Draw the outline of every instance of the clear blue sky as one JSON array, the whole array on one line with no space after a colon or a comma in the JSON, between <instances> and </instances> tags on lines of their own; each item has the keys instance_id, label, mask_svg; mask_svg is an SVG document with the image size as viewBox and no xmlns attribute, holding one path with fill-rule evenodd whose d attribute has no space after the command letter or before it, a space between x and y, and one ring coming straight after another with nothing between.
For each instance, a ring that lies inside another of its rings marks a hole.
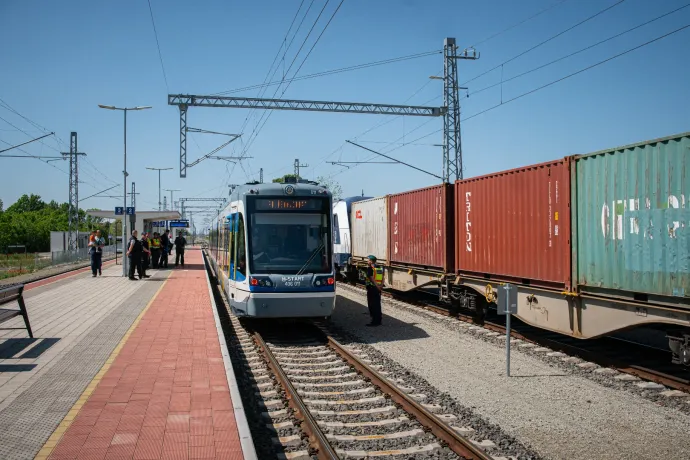
<instances>
[{"instance_id":1,"label":"clear blue sky","mask_svg":"<svg viewBox=\"0 0 690 460\"><path fill-rule=\"evenodd\" d=\"M182 189L175 196L227 196L227 183L244 183L263 167L267 179L291 171L294 158L310 165L302 176L332 175L348 194L380 195L434 184L438 180L400 165L364 165L348 170L323 161L366 159L371 155L343 142L390 118L386 116L276 111L246 154L255 157L237 166L210 159L188 170L187 179L179 179L179 113L169 105L147 0L46 2L13 0L0 2L0 97L20 113L68 141L70 130L79 132L79 149L89 155L80 168L82 198L114 184L121 184L110 193L122 194L122 113L98 109L97 103L121 106L152 105L153 110L131 113L128 118L128 170L138 189L138 209L157 207L157 173L145 170L146 166L175 168L163 174L163 188ZM690 130L690 28L630 54L462 123L462 136L466 177L682 132ZM301 70L301 75L443 48L443 37L455 37L461 47L473 45L556 3L548 12L476 46L482 58L458 63L462 83L599 11L618 0L492 0L469 2L446 0L346 0ZM170 93L208 94L263 82L301 0L211 1L151 0ZM292 83L283 96L288 98L401 104L427 83L408 103L442 105L442 82L427 79L443 70L441 55L434 56ZM502 67L504 80L684 5L685 0L627 0L596 18ZM554 65L503 85L503 101L690 23L690 7L668 17ZM37 193L47 200L67 201L68 175L38 160L2 158L0 196L7 206L24 193ZM251 116L242 139L219 155L240 154L262 112L233 109L190 108L188 120L191 127L238 134L247 116ZM394 147L379 142L409 141L442 128L442 119L399 118L359 138L366 146L386 151ZM442 133L438 133L396 150L390 155L440 174ZM463 116L470 116L502 101L500 86L474 95L474 91L501 81L500 69L469 83L469 98L462 98ZM326 0L316 0L285 57L287 68ZM196 134L189 138L189 162L223 143L220 137ZM292 69L291 76L340 1L331 0ZM34 155L53 155L68 148L53 138L23 148ZM0 106L0 116L33 136L41 133L33 125ZM0 119L0 139L13 145L30 139ZM96 198L81 202L81 207L113 208L123 200ZM237 94L257 97L258 89ZM66 171L66 162L50 163Z\"/></svg>"}]
</instances>

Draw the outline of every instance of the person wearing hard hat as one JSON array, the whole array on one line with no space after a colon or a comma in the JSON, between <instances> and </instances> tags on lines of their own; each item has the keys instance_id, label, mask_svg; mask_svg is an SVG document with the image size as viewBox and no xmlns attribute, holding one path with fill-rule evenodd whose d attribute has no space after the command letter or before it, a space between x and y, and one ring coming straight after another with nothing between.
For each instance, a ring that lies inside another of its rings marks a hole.
<instances>
[{"instance_id":1,"label":"person wearing hard hat","mask_svg":"<svg viewBox=\"0 0 690 460\"><path fill-rule=\"evenodd\" d=\"M377 258L373 255L368 255L368 265L366 271L366 280L367 302L370 315L372 319L370 323L366 326L373 327L380 326L382 323L382 319L381 296L383 281L383 269L376 267Z\"/></svg>"}]
</instances>

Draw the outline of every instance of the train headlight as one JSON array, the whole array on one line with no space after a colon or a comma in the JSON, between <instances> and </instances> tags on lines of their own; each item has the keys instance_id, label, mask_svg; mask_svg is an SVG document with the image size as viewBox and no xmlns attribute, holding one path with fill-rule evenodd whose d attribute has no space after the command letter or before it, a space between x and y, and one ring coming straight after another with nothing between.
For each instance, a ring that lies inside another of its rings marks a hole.
<instances>
[{"instance_id":1,"label":"train headlight","mask_svg":"<svg viewBox=\"0 0 690 460\"><path fill-rule=\"evenodd\" d=\"M314 282L315 283L313 283L315 287L322 287L333 286L335 282L335 281L334 277L330 276L318 276L320 277L315 277Z\"/></svg>"},{"instance_id":2,"label":"train headlight","mask_svg":"<svg viewBox=\"0 0 690 460\"><path fill-rule=\"evenodd\" d=\"M250 279L250 285L253 287L272 287L273 285L269 277L258 276L260 277L251 276Z\"/></svg>"}]
</instances>

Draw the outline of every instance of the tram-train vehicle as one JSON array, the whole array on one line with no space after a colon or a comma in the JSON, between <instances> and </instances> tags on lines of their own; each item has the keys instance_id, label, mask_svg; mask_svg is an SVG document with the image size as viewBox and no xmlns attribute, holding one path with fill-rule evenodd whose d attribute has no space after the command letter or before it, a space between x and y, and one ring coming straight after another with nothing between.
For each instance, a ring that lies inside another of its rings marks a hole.
<instances>
[{"instance_id":1,"label":"tram-train vehicle","mask_svg":"<svg viewBox=\"0 0 690 460\"><path fill-rule=\"evenodd\" d=\"M354 202L350 211L351 255L344 270L351 281L357 280L369 254L375 255L384 269L384 287L403 292L423 288L438 288L440 299L455 308L469 309L481 314L497 300L497 288L504 282L518 286L518 318L531 325L584 340L643 326L665 333L676 364L690 365L690 174L690 132L582 155L570 156L553 161L421 189Z\"/></svg>"},{"instance_id":2,"label":"tram-train vehicle","mask_svg":"<svg viewBox=\"0 0 690 460\"><path fill-rule=\"evenodd\" d=\"M262 318L329 318L335 308L335 276L333 266L332 195L326 188L313 182L293 181L289 183L249 184L237 187L232 193L229 204L212 222L209 234L209 261L233 312L238 316Z\"/></svg>"}]
</instances>

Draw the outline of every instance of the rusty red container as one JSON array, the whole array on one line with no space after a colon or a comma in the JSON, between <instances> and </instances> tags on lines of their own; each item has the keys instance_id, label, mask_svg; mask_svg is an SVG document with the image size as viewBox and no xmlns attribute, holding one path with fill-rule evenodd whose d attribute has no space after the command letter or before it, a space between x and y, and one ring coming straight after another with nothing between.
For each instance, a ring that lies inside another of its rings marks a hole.
<instances>
[{"instance_id":1,"label":"rusty red container","mask_svg":"<svg viewBox=\"0 0 690 460\"><path fill-rule=\"evenodd\" d=\"M570 160L566 158L557 161L539 164L455 182L456 223L455 229L457 272L461 275L545 287L571 290Z\"/></svg>"},{"instance_id":2,"label":"rusty red container","mask_svg":"<svg viewBox=\"0 0 690 460\"><path fill-rule=\"evenodd\" d=\"M446 273L454 270L454 238L452 228L454 217L454 206L453 183L439 185L388 196L388 204L389 258L392 265L414 266L419 268Z\"/></svg>"}]
</instances>

